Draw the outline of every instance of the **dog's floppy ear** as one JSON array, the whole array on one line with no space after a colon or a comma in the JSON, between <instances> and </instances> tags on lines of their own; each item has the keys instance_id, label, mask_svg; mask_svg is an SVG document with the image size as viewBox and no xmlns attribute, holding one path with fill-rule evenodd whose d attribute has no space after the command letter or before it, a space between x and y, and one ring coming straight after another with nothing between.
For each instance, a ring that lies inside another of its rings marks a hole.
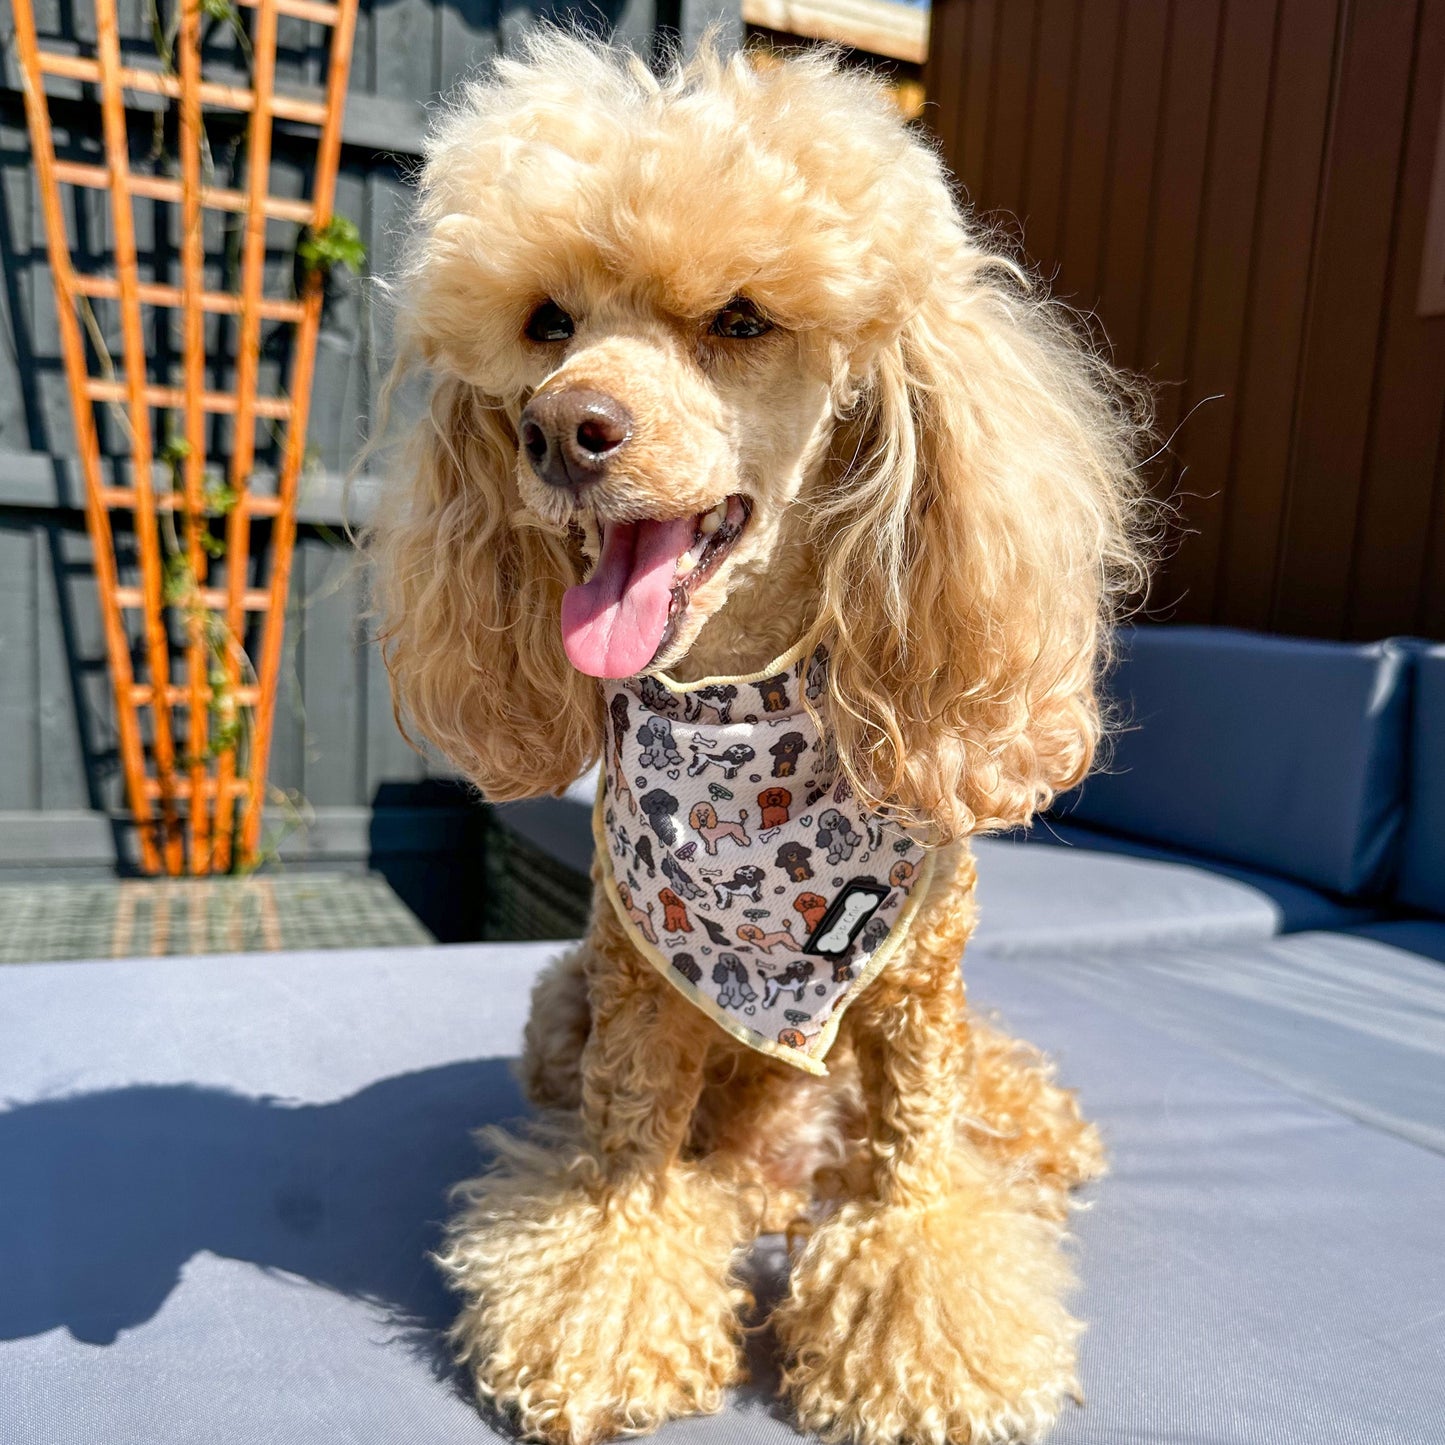
<instances>
[{"instance_id":1,"label":"dog's floppy ear","mask_svg":"<svg viewBox=\"0 0 1445 1445\"><path fill-rule=\"evenodd\" d=\"M889 803L945 840L974 831L1022 825L1088 771L1102 730L1096 688L1117 606L1147 575L1139 546L1142 505L1136 466L1146 407L1011 264L983 251L966 232L939 175L913 203L925 217L914 243L935 259L915 312L868 360L851 428L840 430L838 485L820 511L826 592L816 635L830 638L832 713L842 759L860 790L875 804Z\"/></svg>"},{"instance_id":2,"label":"dog's floppy ear","mask_svg":"<svg viewBox=\"0 0 1445 1445\"><path fill-rule=\"evenodd\" d=\"M577 579L563 539L527 522L515 492L516 439L512 420L457 378L438 379L427 412L411 436L402 467L408 487L387 503L371 538L381 621L380 635L399 724L425 735L494 802L561 791L596 759L601 746L601 696L595 682L578 674L566 659L557 622L562 592Z\"/></svg>"}]
</instances>

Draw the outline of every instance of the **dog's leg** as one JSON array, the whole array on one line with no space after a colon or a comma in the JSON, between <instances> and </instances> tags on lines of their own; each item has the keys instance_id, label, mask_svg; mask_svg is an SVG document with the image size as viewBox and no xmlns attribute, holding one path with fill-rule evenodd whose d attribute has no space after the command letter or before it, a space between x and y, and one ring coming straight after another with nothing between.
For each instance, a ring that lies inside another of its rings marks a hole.
<instances>
[{"instance_id":1,"label":"dog's leg","mask_svg":"<svg viewBox=\"0 0 1445 1445\"><path fill-rule=\"evenodd\" d=\"M737 1188L711 1167L678 1159L699 1091L712 1024L651 971L604 913L584 951L593 1020L582 1058L580 1116L541 1125L525 1140L493 1132L487 1140L498 1156L487 1174L460 1187L464 1209L453 1224L440 1262L464 1300L452 1337L481 1394L515 1417L524 1435L561 1445L578 1445L654 1428L670 1417L715 1411L741 1367L739 1311L747 1297L730 1275L734 1250L749 1231Z\"/></svg>"},{"instance_id":2,"label":"dog's leg","mask_svg":"<svg viewBox=\"0 0 1445 1445\"><path fill-rule=\"evenodd\" d=\"M577 1109L581 1101L581 1060L592 1022L584 966L584 948L574 948L548 963L534 984L518 1074L528 1101L540 1108Z\"/></svg>"},{"instance_id":3,"label":"dog's leg","mask_svg":"<svg viewBox=\"0 0 1445 1445\"><path fill-rule=\"evenodd\" d=\"M1037 1187L1017 1184L997 1160L970 1144L959 1128L959 1107L970 1062L959 961L965 929L936 910L919 923L907 955L885 971L848 1015L868 1111L873 1184L863 1197L848 1202L816 1231L793 1272L791 1292L774 1319L789 1360L785 1380L802 1426L862 1445L1037 1440L1053 1421L1065 1397L1075 1391L1074 1346L1079 1327L1061 1303L1070 1278L1058 1224L1035 1209Z\"/></svg>"},{"instance_id":4,"label":"dog's leg","mask_svg":"<svg viewBox=\"0 0 1445 1445\"><path fill-rule=\"evenodd\" d=\"M962 1127L981 1149L1011 1171L1028 1175L1039 1182L1039 1208L1061 1219L1066 1213L1068 1191L1105 1173L1108 1165L1098 1129L1082 1116L1075 1094L1055 1083L1052 1065L1038 1050L976 1020L968 1025L972 1061L963 1102Z\"/></svg>"}]
</instances>

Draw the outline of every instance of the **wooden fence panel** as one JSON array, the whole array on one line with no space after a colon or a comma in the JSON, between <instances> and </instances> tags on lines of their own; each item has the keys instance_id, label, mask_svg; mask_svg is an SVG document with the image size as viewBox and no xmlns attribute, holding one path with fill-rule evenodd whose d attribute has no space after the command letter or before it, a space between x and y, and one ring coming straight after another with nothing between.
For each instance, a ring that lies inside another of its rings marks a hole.
<instances>
[{"instance_id":1,"label":"wooden fence panel","mask_svg":"<svg viewBox=\"0 0 1445 1445\"><path fill-rule=\"evenodd\" d=\"M1419 310L1426 230L1445 132L1445 0L1018 0L935 0L928 80L931 122L970 201L1013 233L1062 296L1097 315L1119 362L1157 383L1161 431L1174 435L1172 460L1157 484L1178 503L1179 525L1153 600L1155 616L1347 638L1414 632L1445 636L1445 317Z\"/></svg>"},{"instance_id":2,"label":"wooden fence panel","mask_svg":"<svg viewBox=\"0 0 1445 1445\"><path fill-rule=\"evenodd\" d=\"M124 802L98 603L84 527L69 403L15 61L5 45L13 25L9 0L0 4L0 812L123 813ZM344 534L340 483L373 419L387 356L388 315L368 284L337 274L323 314L300 503L305 524L298 537L274 725L271 781L320 812L316 835L364 857L368 812L386 785L412 785L449 768L416 755L394 725L385 672L368 632ZM426 129L426 109L449 84L511 43L525 26L526 6L509 8L505 34L492 0L361 0L336 207L357 223L368 249L368 272L386 275L395 265L410 202L410 180ZM79 84L56 81L52 103L57 153L65 159L100 161L98 109ZM145 278L180 284L178 207L146 201L136 205L137 239ZM283 17L278 26L277 82L281 90L315 87L323 80L322 27ZM104 194L77 192L67 214L72 240L100 268L111 246ZM77 53L94 53L93 8L84 0L34 0L39 28L74 42ZM156 65L146 0L119 0L126 64ZM292 196L306 194L309 151L280 123L273 138L278 177ZM284 293L294 269L294 227L271 226L267 238L267 290ZM626 42L644 47L652 24L652 0L604 1ZM220 80L243 66L234 36L220 24L206 36L206 74ZM706 13L741 29L733 0L687 0L682 32L696 36ZM208 210L206 286L221 290L220 227L236 220ZM128 452L126 435L102 409L98 419L102 450L114 458ZM138 158L153 144L152 114L133 113L128 144ZM261 387L272 386L284 362L262 325ZM113 353L120 347L114 303L95 301L95 319ZM214 357L237 325L234 316L207 319L207 354ZM274 466L275 449L266 428L257 429L257 465ZM180 338L151 329L147 346L175 350ZM224 451L229 419L214 417L214 450ZM0 879L17 864L0 835ZM223 390L231 379L212 366L208 388Z\"/></svg>"}]
</instances>

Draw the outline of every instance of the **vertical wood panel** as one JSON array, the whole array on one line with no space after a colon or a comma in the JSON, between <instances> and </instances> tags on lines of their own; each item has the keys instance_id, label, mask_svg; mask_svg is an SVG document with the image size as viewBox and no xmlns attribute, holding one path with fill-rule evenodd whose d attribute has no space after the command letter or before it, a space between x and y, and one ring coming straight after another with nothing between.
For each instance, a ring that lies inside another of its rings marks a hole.
<instances>
[{"instance_id":1,"label":"vertical wood panel","mask_svg":"<svg viewBox=\"0 0 1445 1445\"><path fill-rule=\"evenodd\" d=\"M76 625L72 600L78 580L63 571L63 530L53 523L33 528L36 548L36 707L39 744L39 807L46 809L81 809L98 806L100 799L89 773L85 715L88 701L83 678L91 656L98 667L93 679L104 680L105 649L84 658L75 644ZM93 583L85 588L84 605L96 605ZM109 688L98 689L107 709L112 705Z\"/></svg>"},{"instance_id":2,"label":"vertical wood panel","mask_svg":"<svg viewBox=\"0 0 1445 1445\"><path fill-rule=\"evenodd\" d=\"M1185 532L1170 570L1170 584L1179 597L1178 619L1204 622L1212 619L1225 491L1242 353L1274 35L1275 4L1258 1L1226 6L1220 45L1198 255L1198 286L1191 323L1192 343L1186 362L1185 403L1205 402L1191 421L1188 445L1180 450L1190 469L1181 484L1180 509Z\"/></svg>"},{"instance_id":3,"label":"vertical wood panel","mask_svg":"<svg viewBox=\"0 0 1445 1445\"><path fill-rule=\"evenodd\" d=\"M1021 211L1026 246L1033 259L1057 257L1063 200L1058 182L1066 161L1075 79L1076 50L1078 42L1078 0L1042 0L1035 62L1029 152Z\"/></svg>"},{"instance_id":4,"label":"vertical wood panel","mask_svg":"<svg viewBox=\"0 0 1445 1445\"><path fill-rule=\"evenodd\" d=\"M1079 41L1076 48L1069 149L1061 182L1065 221L1059 256L1059 289L1088 311L1097 304L1105 197L1109 176L1122 0L1081 0L1079 12Z\"/></svg>"},{"instance_id":5,"label":"vertical wood panel","mask_svg":"<svg viewBox=\"0 0 1445 1445\"><path fill-rule=\"evenodd\" d=\"M1435 483L1434 464L1445 403L1445 317L1421 318L1415 313L1426 217L1442 107L1442 79L1445 75L1445 4L1434 0L1422 6L1404 158L1391 248L1389 289L1377 387L1378 401L1372 421L1346 631L1356 637L1370 637L1391 626L1393 617L1411 617L1419 610Z\"/></svg>"},{"instance_id":6,"label":"vertical wood panel","mask_svg":"<svg viewBox=\"0 0 1445 1445\"><path fill-rule=\"evenodd\" d=\"M0 809L30 809L38 805L39 761L37 743L37 719L34 706L37 638L35 612L36 593L34 537L29 529L0 523Z\"/></svg>"},{"instance_id":7,"label":"vertical wood panel","mask_svg":"<svg viewBox=\"0 0 1445 1445\"><path fill-rule=\"evenodd\" d=\"M931 86L941 114L963 117L958 132L942 137L981 211L1019 216L1026 250L1065 298L1096 313L1120 363L1145 372L1158 386L1161 433L1174 435L1172 469L1161 485L1178 503L1179 535L1153 596L1162 616L1334 636L1445 629L1445 317L1419 317L1415 302L1445 88L1445 0L1041 0L1009 6L946 0L936 10Z\"/></svg>"},{"instance_id":8,"label":"vertical wood panel","mask_svg":"<svg viewBox=\"0 0 1445 1445\"><path fill-rule=\"evenodd\" d=\"M999 15L992 83L991 121L988 128L989 148L986 170L986 185L996 193L1022 196L1029 135L1028 121L1034 83L1034 53L1039 0L1010 0Z\"/></svg>"},{"instance_id":9,"label":"vertical wood panel","mask_svg":"<svg viewBox=\"0 0 1445 1445\"><path fill-rule=\"evenodd\" d=\"M1341 634L1346 621L1346 595L1370 418L1413 45L1416 6L1396 0L1356 0L1344 54L1338 106L1327 164L1330 176L1321 222L1312 309L1329 323L1312 327L1306 344L1295 459L1291 472L1274 621L1282 630Z\"/></svg>"},{"instance_id":10,"label":"vertical wood panel","mask_svg":"<svg viewBox=\"0 0 1445 1445\"><path fill-rule=\"evenodd\" d=\"M1113 148L1106 204L1099 311L1110 318L1109 336L1121 356L1134 357L1138 351L1142 321L1149 227L1140 221L1150 214L1170 6L1157 0L1129 0L1124 13Z\"/></svg>"},{"instance_id":11,"label":"vertical wood panel","mask_svg":"<svg viewBox=\"0 0 1445 1445\"><path fill-rule=\"evenodd\" d=\"M1289 464L1314 238L1316 204L1323 168L1339 5L1312 0L1283 0L1276 49L1244 367L1239 377L1239 404L1215 618L1225 624L1261 629L1269 626Z\"/></svg>"},{"instance_id":12,"label":"vertical wood panel","mask_svg":"<svg viewBox=\"0 0 1445 1445\"><path fill-rule=\"evenodd\" d=\"M955 138L954 151L956 169L971 199L976 202L987 193L986 160L991 105L993 98L993 68L999 0L972 0L961 10L966 35L963 57L964 70L961 79L962 101L958 109L960 128Z\"/></svg>"},{"instance_id":13,"label":"vertical wood panel","mask_svg":"<svg viewBox=\"0 0 1445 1445\"><path fill-rule=\"evenodd\" d=\"M928 121L935 133L951 146L955 146L960 132L964 87L962 81L968 21L963 13L969 6L972 0L938 0L934 7L935 33L926 63L924 81L929 103Z\"/></svg>"},{"instance_id":14,"label":"vertical wood panel","mask_svg":"<svg viewBox=\"0 0 1445 1445\"><path fill-rule=\"evenodd\" d=\"M1214 68L1221 24L1220 0L1173 0L1151 213L1145 225L1149 240L1144 259L1147 273L1139 352L1130 361L1162 387L1158 397L1158 422L1162 439L1171 436L1180 420L1197 274L1198 247L1212 109Z\"/></svg>"}]
</instances>

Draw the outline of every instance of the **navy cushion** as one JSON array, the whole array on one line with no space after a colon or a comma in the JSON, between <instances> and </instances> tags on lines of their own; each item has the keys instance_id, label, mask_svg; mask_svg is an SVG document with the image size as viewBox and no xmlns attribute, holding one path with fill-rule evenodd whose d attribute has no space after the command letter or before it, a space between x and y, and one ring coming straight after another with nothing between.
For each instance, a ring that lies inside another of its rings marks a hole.
<instances>
[{"instance_id":1,"label":"navy cushion","mask_svg":"<svg viewBox=\"0 0 1445 1445\"><path fill-rule=\"evenodd\" d=\"M1093 777L1055 811L1083 823L1281 874L1344 896L1368 894L1386 882L1396 860L1402 824L1410 674L1408 650L1393 642L1353 645L1276 638L1223 629L1148 627L1121 636L1121 661L1110 683L1123 724L1106 771Z\"/></svg>"},{"instance_id":2,"label":"navy cushion","mask_svg":"<svg viewBox=\"0 0 1445 1445\"><path fill-rule=\"evenodd\" d=\"M1411 758L1404 845L1397 895L1403 903L1445 916L1445 645L1418 649L1413 656L1415 671Z\"/></svg>"},{"instance_id":3,"label":"navy cushion","mask_svg":"<svg viewBox=\"0 0 1445 1445\"><path fill-rule=\"evenodd\" d=\"M1179 849L1050 819L1040 821L1026 836L1032 841L1190 866L1242 882L1271 902L1277 913L1276 931L1283 933L1348 928L1380 919L1381 909L1369 903L1348 900L1285 877Z\"/></svg>"},{"instance_id":4,"label":"navy cushion","mask_svg":"<svg viewBox=\"0 0 1445 1445\"><path fill-rule=\"evenodd\" d=\"M1440 963L1445 963L1445 922L1428 919L1392 919L1354 926L1349 931Z\"/></svg>"}]
</instances>

